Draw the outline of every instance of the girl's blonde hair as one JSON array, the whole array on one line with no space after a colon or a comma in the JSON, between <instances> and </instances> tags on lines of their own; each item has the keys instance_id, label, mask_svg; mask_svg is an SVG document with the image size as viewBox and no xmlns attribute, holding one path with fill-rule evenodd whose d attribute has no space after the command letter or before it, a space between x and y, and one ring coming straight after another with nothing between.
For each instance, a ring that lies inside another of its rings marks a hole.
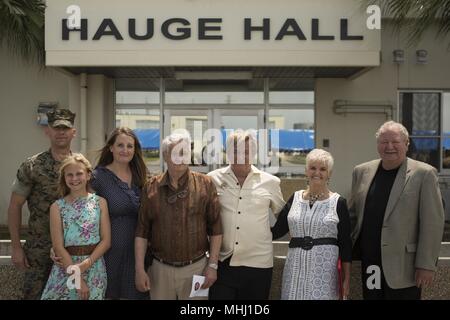
<instances>
[{"instance_id":1,"label":"girl's blonde hair","mask_svg":"<svg viewBox=\"0 0 450 320\"><path fill-rule=\"evenodd\" d=\"M69 165L74 164L82 164L85 166L87 174L92 174L92 167L89 161L81 154L74 154L68 157L63 161L59 170L59 179L58 192L61 197L65 197L66 196L70 193L70 189L67 185L65 181L65 170ZM88 192L90 189L89 180L86 187L87 187Z\"/></svg>"}]
</instances>

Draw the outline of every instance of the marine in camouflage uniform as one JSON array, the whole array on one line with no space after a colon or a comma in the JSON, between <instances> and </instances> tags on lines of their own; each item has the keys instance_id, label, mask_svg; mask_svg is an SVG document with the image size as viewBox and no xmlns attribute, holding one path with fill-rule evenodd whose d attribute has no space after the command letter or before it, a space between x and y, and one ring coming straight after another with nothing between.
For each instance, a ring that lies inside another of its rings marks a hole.
<instances>
[{"instance_id":1,"label":"marine in camouflage uniform","mask_svg":"<svg viewBox=\"0 0 450 320\"><path fill-rule=\"evenodd\" d=\"M23 299L39 299L48 279L53 263L49 256L51 245L49 210L50 206L59 198L58 191L60 161L55 160L52 151L64 149L70 153L70 143L76 131L65 131L73 128L75 116L69 109L58 109L47 113L49 127L53 128L49 134L52 146L49 150L30 157L19 168L11 192L16 195L16 203L23 200L17 200L17 195L27 202L29 211L28 232L23 250L30 267L25 269ZM21 214L22 203L19 212L13 214ZM62 136L59 130L64 130Z\"/></svg>"},{"instance_id":2,"label":"marine in camouflage uniform","mask_svg":"<svg viewBox=\"0 0 450 320\"><path fill-rule=\"evenodd\" d=\"M49 150L33 156L25 161L18 170L16 179L13 186L13 192L23 196L27 199L30 215L28 223L28 233L25 240L24 251L30 266L25 272L23 293L25 299L39 299L47 281L52 266L52 262L49 256L50 249L52 245L51 242L49 218L49 209L52 203L59 198L57 191L58 181L58 173L61 162L56 161L52 156L51 151Z\"/></svg>"}]
</instances>

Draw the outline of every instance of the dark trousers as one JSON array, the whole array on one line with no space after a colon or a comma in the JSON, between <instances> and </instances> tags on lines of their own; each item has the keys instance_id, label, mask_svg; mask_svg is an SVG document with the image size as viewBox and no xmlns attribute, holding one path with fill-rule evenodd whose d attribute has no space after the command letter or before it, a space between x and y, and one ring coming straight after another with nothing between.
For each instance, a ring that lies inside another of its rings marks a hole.
<instances>
[{"instance_id":1,"label":"dark trousers","mask_svg":"<svg viewBox=\"0 0 450 320\"><path fill-rule=\"evenodd\" d=\"M273 268L257 268L242 266L233 267L229 265L230 257L223 262L219 262L219 266L217 276L217 280L209 291L209 300L268 300L270 292Z\"/></svg>"},{"instance_id":2,"label":"dark trousers","mask_svg":"<svg viewBox=\"0 0 450 320\"><path fill-rule=\"evenodd\" d=\"M398 289L393 289L389 287L385 279L384 274L381 267L381 264L376 264L380 266L381 274L380 285L381 283L380 289L369 289L367 285L367 280L371 275L366 272L367 268L370 264L366 262L362 261L361 268L362 273L362 277L363 299L366 300L421 300L421 289L416 286Z\"/></svg>"},{"instance_id":3,"label":"dark trousers","mask_svg":"<svg viewBox=\"0 0 450 320\"><path fill-rule=\"evenodd\" d=\"M49 257L51 243L48 242L44 243L31 239L26 242L24 249L27 259L31 267L27 269L24 274L23 293L23 300L40 300L44 289L48 280L53 264L52 260Z\"/></svg>"}]
</instances>

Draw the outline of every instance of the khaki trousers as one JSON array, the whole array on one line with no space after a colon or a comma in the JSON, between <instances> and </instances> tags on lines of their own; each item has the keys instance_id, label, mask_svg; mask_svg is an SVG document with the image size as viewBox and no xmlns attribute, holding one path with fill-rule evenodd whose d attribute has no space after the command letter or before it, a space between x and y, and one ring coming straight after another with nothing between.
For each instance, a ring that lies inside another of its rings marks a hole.
<instances>
[{"instance_id":1,"label":"khaki trousers","mask_svg":"<svg viewBox=\"0 0 450 320\"><path fill-rule=\"evenodd\" d=\"M203 275L203 272L207 264L207 259L206 257L194 263L183 267L175 267L164 264L155 259L149 269L150 286L151 286L150 294L152 300L207 300L207 297L199 297L189 298L192 286L193 275Z\"/></svg>"}]
</instances>

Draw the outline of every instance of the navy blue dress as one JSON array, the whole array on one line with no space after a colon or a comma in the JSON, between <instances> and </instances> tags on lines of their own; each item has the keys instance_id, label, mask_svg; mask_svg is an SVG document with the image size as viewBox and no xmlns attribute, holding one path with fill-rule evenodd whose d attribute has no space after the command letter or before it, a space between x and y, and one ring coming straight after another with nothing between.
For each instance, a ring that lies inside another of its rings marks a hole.
<instances>
[{"instance_id":1,"label":"navy blue dress","mask_svg":"<svg viewBox=\"0 0 450 320\"><path fill-rule=\"evenodd\" d=\"M111 223L111 247L104 256L107 274L107 282L106 298L111 299L149 299L148 293L142 293L138 291L135 286L135 265L134 242L140 199L141 190L133 184L131 188L110 170L104 167L97 167L94 171L91 185L96 194L106 199L108 206Z\"/></svg>"}]
</instances>

